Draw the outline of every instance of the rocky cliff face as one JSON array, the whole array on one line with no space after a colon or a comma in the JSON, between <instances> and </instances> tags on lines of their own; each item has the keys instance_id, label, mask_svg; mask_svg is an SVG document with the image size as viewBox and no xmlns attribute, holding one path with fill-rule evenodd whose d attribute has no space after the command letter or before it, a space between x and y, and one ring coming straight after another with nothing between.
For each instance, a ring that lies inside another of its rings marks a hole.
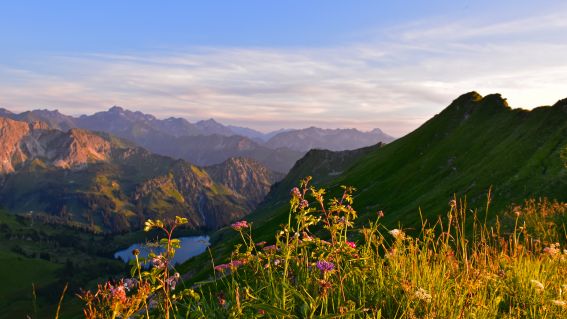
<instances>
[{"instance_id":1,"label":"rocky cliff face","mask_svg":"<svg viewBox=\"0 0 567 319\"><path fill-rule=\"evenodd\" d=\"M99 136L79 129L72 129L67 132L49 129L47 124L40 122L27 123L0 117L0 160L2 164L0 168L0 173L13 173L19 166L36 159L42 160L45 164L59 168L71 168L109 159L111 150L110 143Z\"/></svg>"},{"instance_id":2,"label":"rocky cliff face","mask_svg":"<svg viewBox=\"0 0 567 319\"><path fill-rule=\"evenodd\" d=\"M208 171L186 162L154 154L111 136L73 128L66 132L47 128L47 125L38 122L30 124L0 117L0 159L2 163L0 174L0 205L15 213L33 212L48 222L62 223L98 232L122 232L141 227L146 218L167 218L183 215L189 218L191 226L195 228L219 228L251 212L267 192L275 175L261 164L238 158Z\"/></svg>"},{"instance_id":3,"label":"rocky cliff face","mask_svg":"<svg viewBox=\"0 0 567 319\"><path fill-rule=\"evenodd\" d=\"M205 168L214 181L247 198L251 206L255 206L261 202L270 189L271 185L284 176L280 174L272 172L260 163L250 159L238 157L239 158L231 158L221 164L210 166Z\"/></svg>"}]
</instances>

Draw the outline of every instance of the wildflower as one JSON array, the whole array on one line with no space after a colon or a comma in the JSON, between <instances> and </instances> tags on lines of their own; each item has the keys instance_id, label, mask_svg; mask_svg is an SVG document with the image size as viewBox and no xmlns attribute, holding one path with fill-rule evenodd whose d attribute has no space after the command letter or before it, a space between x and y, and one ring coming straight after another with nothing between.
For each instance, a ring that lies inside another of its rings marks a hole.
<instances>
[{"instance_id":1,"label":"wildflower","mask_svg":"<svg viewBox=\"0 0 567 319\"><path fill-rule=\"evenodd\" d=\"M274 261L274 265L277 266L281 263L281 260L279 259L275 259Z\"/></svg>"},{"instance_id":2,"label":"wildflower","mask_svg":"<svg viewBox=\"0 0 567 319\"><path fill-rule=\"evenodd\" d=\"M175 290L176 285L180 278L180 274L176 272L173 276L169 277L166 281L169 286L172 289L170 290Z\"/></svg>"},{"instance_id":3,"label":"wildflower","mask_svg":"<svg viewBox=\"0 0 567 319\"><path fill-rule=\"evenodd\" d=\"M380 209L377 213L377 214L379 218L383 218L384 216L384 212L381 210Z\"/></svg>"},{"instance_id":4,"label":"wildflower","mask_svg":"<svg viewBox=\"0 0 567 319\"><path fill-rule=\"evenodd\" d=\"M430 303L432 299L432 297L425 289L421 288L419 288L414 294L415 297L420 300Z\"/></svg>"},{"instance_id":5,"label":"wildflower","mask_svg":"<svg viewBox=\"0 0 567 319\"><path fill-rule=\"evenodd\" d=\"M165 268L166 264L165 257L161 255L159 255L151 259L151 262L155 268L162 269L160 268Z\"/></svg>"},{"instance_id":6,"label":"wildflower","mask_svg":"<svg viewBox=\"0 0 567 319\"><path fill-rule=\"evenodd\" d=\"M134 249L132 252L132 253L134 256L138 256L140 252L139 249Z\"/></svg>"},{"instance_id":7,"label":"wildflower","mask_svg":"<svg viewBox=\"0 0 567 319\"><path fill-rule=\"evenodd\" d=\"M540 281L536 280L533 280L533 278L530 282L535 286L537 290L542 291L546 288L544 286Z\"/></svg>"},{"instance_id":8,"label":"wildflower","mask_svg":"<svg viewBox=\"0 0 567 319\"><path fill-rule=\"evenodd\" d=\"M230 266L229 264L221 264L214 267L214 269L215 271L219 272L223 272L231 267Z\"/></svg>"},{"instance_id":9,"label":"wildflower","mask_svg":"<svg viewBox=\"0 0 567 319\"><path fill-rule=\"evenodd\" d=\"M551 302L555 305L562 307L567 307L567 302L566 302L562 300L551 300Z\"/></svg>"},{"instance_id":10,"label":"wildflower","mask_svg":"<svg viewBox=\"0 0 567 319\"><path fill-rule=\"evenodd\" d=\"M346 244L352 248L354 248L352 249L356 248L356 244L355 243L351 241L347 241Z\"/></svg>"},{"instance_id":11,"label":"wildflower","mask_svg":"<svg viewBox=\"0 0 567 319\"><path fill-rule=\"evenodd\" d=\"M267 243L266 241L262 241L255 244L257 247L262 247L266 245Z\"/></svg>"},{"instance_id":12,"label":"wildflower","mask_svg":"<svg viewBox=\"0 0 567 319\"><path fill-rule=\"evenodd\" d=\"M405 235L403 231L399 229L393 229L388 232L396 239L404 239L405 237Z\"/></svg>"},{"instance_id":13,"label":"wildflower","mask_svg":"<svg viewBox=\"0 0 567 319\"><path fill-rule=\"evenodd\" d=\"M299 205L299 209L303 209L308 207L309 205L308 201L304 199L300 201Z\"/></svg>"},{"instance_id":14,"label":"wildflower","mask_svg":"<svg viewBox=\"0 0 567 319\"><path fill-rule=\"evenodd\" d=\"M551 244L549 247L545 247L543 250L543 252L551 256L554 256L561 253L559 242L555 244Z\"/></svg>"},{"instance_id":15,"label":"wildflower","mask_svg":"<svg viewBox=\"0 0 567 319\"><path fill-rule=\"evenodd\" d=\"M234 230L239 231L240 231L245 228L248 228L249 226L247 222L248 221L242 220L244 221L239 221L232 224L231 226Z\"/></svg>"},{"instance_id":16,"label":"wildflower","mask_svg":"<svg viewBox=\"0 0 567 319\"><path fill-rule=\"evenodd\" d=\"M290 192L293 197L298 198L302 198L302 195L300 190L298 189L300 188L295 187L293 188L292 188L291 192Z\"/></svg>"},{"instance_id":17,"label":"wildflower","mask_svg":"<svg viewBox=\"0 0 567 319\"><path fill-rule=\"evenodd\" d=\"M115 300L117 300L122 303L125 303L127 299L126 294L125 287L121 284L115 287L113 287L111 286L110 290L112 295Z\"/></svg>"},{"instance_id":18,"label":"wildflower","mask_svg":"<svg viewBox=\"0 0 567 319\"><path fill-rule=\"evenodd\" d=\"M316 265L319 270L324 273L330 271L332 271L335 267L335 266L332 262L324 261L326 260L321 260L317 262Z\"/></svg>"},{"instance_id":19,"label":"wildflower","mask_svg":"<svg viewBox=\"0 0 567 319\"><path fill-rule=\"evenodd\" d=\"M215 271L219 272L223 272L227 270L232 270L236 269L245 264L246 263L242 260L234 260L229 263L225 264L221 264L214 267Z\"/></svg>"}]
</instances>

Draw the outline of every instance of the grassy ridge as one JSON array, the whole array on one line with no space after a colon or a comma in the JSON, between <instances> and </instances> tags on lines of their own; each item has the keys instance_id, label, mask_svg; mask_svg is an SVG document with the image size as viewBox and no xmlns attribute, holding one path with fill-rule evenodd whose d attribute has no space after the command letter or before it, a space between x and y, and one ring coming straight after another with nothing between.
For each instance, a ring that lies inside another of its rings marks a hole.
<instances>
[{"instance_id":1,"label":"grassy ridge","mask_svg":"<svg viewBox=\"0 0 567 319\"><path fill-rule=\"evenodd\" d=\"M542 107L529 111L509 108L505 100L498 95L490 95L483 98L475 91L457 98L450 106L408 135L358 158L354 158L346 171L339 176L321 180L328 189L340 185L356 185L355 197L363 220L372 216L379 209L386 213L383 223L417 227L421 210L425 217L435 218L444 212L447 202L455 195L467 199L470 207L482 210L486 203L488 191L491 190L492 210L489 217L493 218L497 212L514 203L521 203L525 198L543 196L567 201L567 166L563 154L567 149L567 102L563 101L552 107ZM259 225L265 225L267 234L284 221L287 212L285 199L289 193L289 188L275 188L276 194L269 194L267 199L275 199L262 204L250 218ZM292 185L301 177L296 172L308 172L309 165L295 167L283 182ZM261 226L259 232L264 233Z\"/></svg>"}]
</instances>

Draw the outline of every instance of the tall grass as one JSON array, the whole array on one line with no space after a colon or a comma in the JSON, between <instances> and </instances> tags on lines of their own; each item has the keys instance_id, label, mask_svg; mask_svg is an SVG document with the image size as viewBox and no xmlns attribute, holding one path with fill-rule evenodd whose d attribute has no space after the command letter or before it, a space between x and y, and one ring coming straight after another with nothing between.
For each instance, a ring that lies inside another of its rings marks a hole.
<instances>
[{"instance_id":1,"label":"tall grass","mask_svg":"<svg viewBox=\"0 0 567 319\"><path fill-rule=\"evenodd\" d=\"M325 190L311 187L309 177L292 190L288 223L276 234L272 243L254 242L252 225L242 221L231 225L241 236L242 243L235 247L231 257L226 263L213 265L214 273L209 281L188 288L178 284L176 290L170 286L163 267L158 271L141 271L138 263L131 272L138 282L125 296L109 294L109 309L123 309L128 312L116 312L115 317L137 316L141 317L202 318L515 318L564 318L567 311L567 250L562 250L567 239L566 232L567 205L545 200L529 200L524 205L514 207L493 225L489 225L462 201L455 199L449 203L447 216L433 221L423 220L420 232L409 232L403 229L388 229L379 222L383 212L377 212L375 220L364 227L355 227L357 213L353 206L352 187L343 187L342 197L325 200ZM86 300L91 314L103 308L102 304ZM147 314L144 304L150 305ZM126 309L125 305L132 305L133 309Z\"/></svg>"}]
</instances>

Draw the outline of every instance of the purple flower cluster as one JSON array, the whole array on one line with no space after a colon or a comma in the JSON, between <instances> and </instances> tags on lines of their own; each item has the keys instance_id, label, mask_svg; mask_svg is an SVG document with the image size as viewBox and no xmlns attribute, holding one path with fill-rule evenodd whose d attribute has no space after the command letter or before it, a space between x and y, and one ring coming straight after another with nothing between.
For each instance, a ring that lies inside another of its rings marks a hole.
<instances>
[{"instance_id":1,"label":"purple flower cluster","mask_svg":"<svg viewBox=\"0 0 567 319\"><path fill-rule=\"evenodd\" d=\"M316 267L322 272L324 273L330 271L332 271L335 267L334 263L323 260L321 260L316 263Z\"/></svg>"},{"instance_id":2,"label":"purple flower cluster","mask_svg":"<svg viewBox=\"0 0 567 319\"><path fill-rule=\"evenodd\" d=\"M243 220L241 221L236 222L231 225L232 228L237 231L241 231L242 229L250 227L246 220Z\"/></svg>"}]
</instances>

